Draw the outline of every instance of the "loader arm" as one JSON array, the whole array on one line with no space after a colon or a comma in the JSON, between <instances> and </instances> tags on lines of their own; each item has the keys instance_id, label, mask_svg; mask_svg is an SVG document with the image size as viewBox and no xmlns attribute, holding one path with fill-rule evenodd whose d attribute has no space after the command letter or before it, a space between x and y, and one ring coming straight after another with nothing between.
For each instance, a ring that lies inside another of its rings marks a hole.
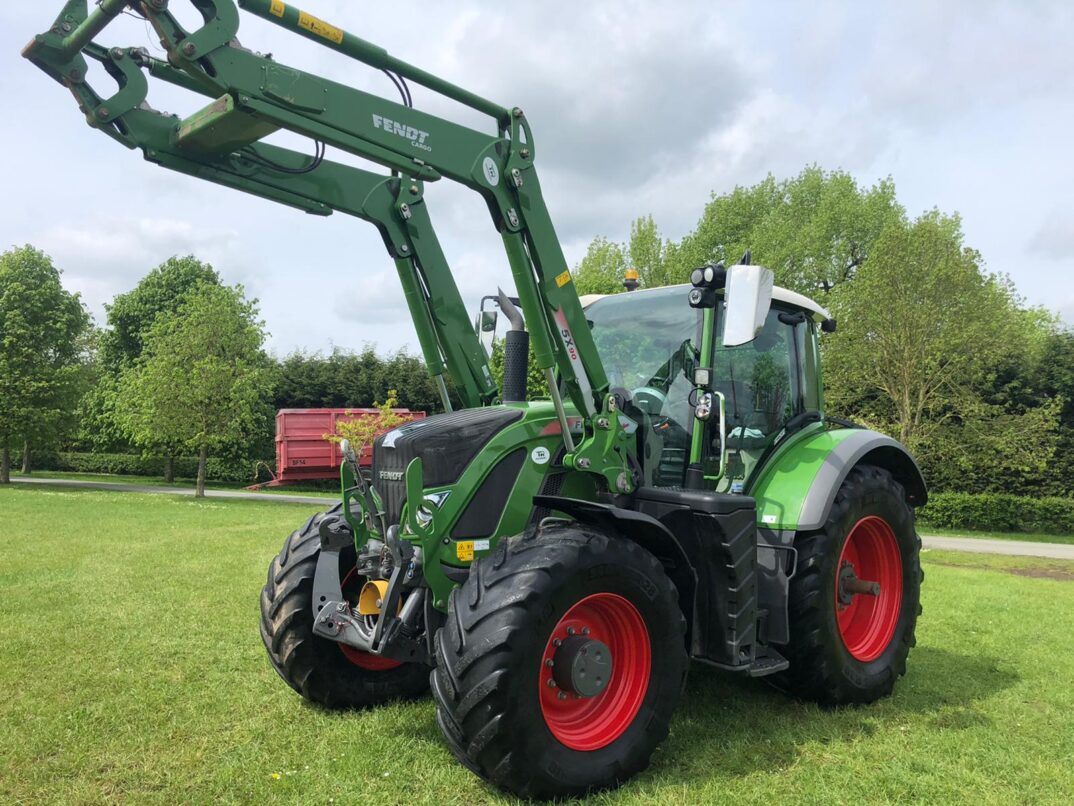
<instances>
[{"instance_id":1,"label":"loader arm","mask_svg":"<svg viewBox=\"0 0 1074 806\"><path fill-rule=\"evenodd\" d=\"M480 193L502 238L539 367L545 372L568 452L564 464L602 476L616 492L633 490L629 440L624 438L608 383L539 186L534 138L522 110L504 108L393 57L380 48L278 0L237 0L241 8L366 64L401 76L492 118L496 134L486 133L279 63L238 44L239 12L234 0L189 0L203 18L203 27L187 32L168 10L169 0L101 0L90 10L87 0L68 0L52 28L27 45L24 55L73 92L90 124L131 148L141 148L150 162L324 216L336 210L370 221L379 229L396 264L430 372L438 376L445 365L468 407L488 402L495 393L484 354L434 234L423 201L423 183L446 177ZM148 19L169 57L164 63L135 48L103 48L92 41L111 21L129 8ZM323 150L313 159L259 141L279 130L287 130L387 167L394 175L387 178L323 159ZM148 75L213 99L203 110L182 121L147 107ZM102 98L86 82L86 56L101 62L120 87L114 96ZM581 443L573 443L556 376L586 424Z\"/></svg>"}]
</instances>

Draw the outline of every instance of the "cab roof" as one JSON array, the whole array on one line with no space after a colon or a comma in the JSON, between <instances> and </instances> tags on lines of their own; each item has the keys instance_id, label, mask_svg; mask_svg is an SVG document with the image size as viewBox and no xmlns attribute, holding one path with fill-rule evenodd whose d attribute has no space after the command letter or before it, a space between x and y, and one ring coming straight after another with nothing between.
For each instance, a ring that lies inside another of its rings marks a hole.
<instances>
[{"instance_id":1,"label":"cab roof","mask_svg":"<svg viewBox=\"0 0 1074 806\"><path fill-rule=\"evenodd\" d=\"M829 311L804 295L794 291L780 287L774 287L772 298L774 302L779 302L809 312L814 320L819 322L831 318ZM621 295L591 294L579 296L583 309L599 300L609 296L619 296ZM650 292L671 288L680 288L687 289L691 287L688 283L671 286L662 286L646 289L639 289L633 292L626 292L635 295L644 295Z\"/></svg>"}]
</instances>

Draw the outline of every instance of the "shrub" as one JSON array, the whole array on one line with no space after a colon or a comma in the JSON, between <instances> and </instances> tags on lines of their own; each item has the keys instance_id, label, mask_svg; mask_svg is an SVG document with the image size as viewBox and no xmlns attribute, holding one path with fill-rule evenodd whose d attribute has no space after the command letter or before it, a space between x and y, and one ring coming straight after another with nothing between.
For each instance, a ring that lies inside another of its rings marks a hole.
<instances>
[{"instance_id":1,"label":"shrub","mask_svg":"<svg viewBox=\"0 0 1074 806\"><path fill-rule=\"evenodd\" d=\"M118 454L61 452L50 456L47 462L39 462L36 466L41 469L83 473L147 476L164 476L166 460L162 457L149 457L133 454ZM208 458L206 470L208 479L214 481L250 483L255 482L255 462L251 460L242 461ZM195 478L197 474L197 457L177 457L175 461L175 477Z\"/></svg>"},{"instance_id":2,"label":"shrub","mask_svg":"<svg viewBox=\"0 0 1074 806\"><path fill-rule=\"evenodd\" d=\"M967 493L931 493L927 505L918 512L919 521L927 525L942 528L1006 532L1038 532L1056 534L1074 534L1074 499L1059 497L1029 497L998 493L971 494Z\"/></svg>"}]
</instances>

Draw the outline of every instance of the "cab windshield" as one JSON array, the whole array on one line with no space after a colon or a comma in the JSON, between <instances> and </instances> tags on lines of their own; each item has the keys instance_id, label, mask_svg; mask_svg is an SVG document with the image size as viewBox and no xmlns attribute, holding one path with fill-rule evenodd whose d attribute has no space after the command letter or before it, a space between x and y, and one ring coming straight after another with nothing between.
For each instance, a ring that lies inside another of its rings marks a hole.
<instances>
[{"instance_id":1,"label":"cab windshield","mask_svg":"<svg viewBox=\"0 0 1074 806\"><path fill-rule=\"evenodd\" d=\"M693 371L698 364L702 322L700 311L688 305L689 286L672 286L645 292L619 294L598 300L586 309L596 346L607 373L611 389L627 401L626 414L636 420L643 433L639 442L646 486L677 486L682 483L689 454L690 440L694 419L690 399Z\"/></svg>"},{"instance_id":2,"label":"cab windshield","mask_svg":"<svg viewBox=\"0 0 1074 806\"><path fill-rule=\"evenodd\" d=\"M774 303L757 338L749 343L730 348L722 346L723 306L717 307L714 355L703 359L700 354L702 314L688 305L689 286L674 286L637 293L626 293L602 298L587 307L586 314L612 390L625 402L624 412L639 424L639 444L645 485L666 487L683 485L695 421L690 401L695 367L712 368L712 390L722 393L726 402L726 469L714 488L726 492L746 492L758 463L779 436L787 422L799 412L820 407L819 373L815 325L797 309ZM717 416L706 422L701 455L705 474L713 479L720 464Z\"/></svg>"}]
</instances>

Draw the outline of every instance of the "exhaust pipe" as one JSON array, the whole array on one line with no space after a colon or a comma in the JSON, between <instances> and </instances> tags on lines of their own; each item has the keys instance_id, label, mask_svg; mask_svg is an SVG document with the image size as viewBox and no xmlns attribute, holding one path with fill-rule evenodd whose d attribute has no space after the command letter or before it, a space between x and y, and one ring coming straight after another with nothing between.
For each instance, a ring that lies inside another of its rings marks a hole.
<instances>
[{"instance_id":1,"label":"exhaust pipe","mask_svg":"<svg viewBox=\"0 0 1074 806\"><path fill-rule=\"evenodd\" d=\"M504 343L504 368L502 398L504 403L525 402L527 398L527 385L529 350L529 336L521 313L502 290L498 288L498 305L511 324L511 329L506 333Z\"/></svg>"}]
</instances>

